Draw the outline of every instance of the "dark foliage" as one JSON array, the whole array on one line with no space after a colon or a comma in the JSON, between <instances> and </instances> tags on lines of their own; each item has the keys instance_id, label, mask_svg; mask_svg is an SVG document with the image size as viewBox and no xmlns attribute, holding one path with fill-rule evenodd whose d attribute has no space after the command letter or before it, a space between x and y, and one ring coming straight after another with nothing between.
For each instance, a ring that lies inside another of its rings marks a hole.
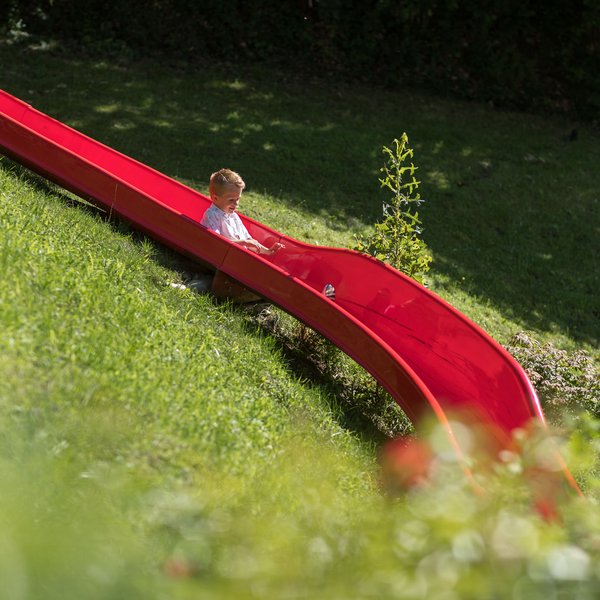
<instances>
[{"instance_id":1,"label":"dark foliage","mask_svg":"<svg viewBox=\"0 0 600 600\"><path fill-rule=\"evenodd\" d=\"M526 109L567 112L580 118L595 119L600 107L600 64L598 53L600 34L600 4L595 0L486 0L476 3L460 0L363 0L354 4L338 0L296 0L285 4L277 0L132 0L114 3L101 0L0 0L1 26L7 31L18 29L37 36L49 37L90 50L124 49L139 53L163 53L190 61L212 59L234 61L261 60L287 69L376 82L388 86L418 85L440 92Z\"/></svg>"}]
</instances>

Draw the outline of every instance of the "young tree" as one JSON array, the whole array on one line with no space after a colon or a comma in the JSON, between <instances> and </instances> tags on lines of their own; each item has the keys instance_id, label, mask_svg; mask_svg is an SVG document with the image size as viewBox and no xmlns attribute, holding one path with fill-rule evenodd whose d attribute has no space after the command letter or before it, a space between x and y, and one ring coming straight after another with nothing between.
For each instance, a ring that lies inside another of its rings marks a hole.
<instances>
[{"instance_id":1,"label":"young tree","mask_svg":"<svg viewBox=\"0 0 600 600\"><path fill-rule=\"evenodd\" d=\"M407 159L412 159L413 151L408 145L408 136L404 132L399 140L393 139L393 148L382 147L387 159L380 170L384 175L379 179L381 186L392 192L392 198L383 204L383 220L375 224L373 232L366 236L358 235L355 250L376 257L421 283L424 283L424 276L429 270L432 258L424 241L419 237L422 233L422 224L416 209L423 201L417 191L420 182L413 176L417 168L412 162L406 166Z\"/></svg>"}]
</instances>

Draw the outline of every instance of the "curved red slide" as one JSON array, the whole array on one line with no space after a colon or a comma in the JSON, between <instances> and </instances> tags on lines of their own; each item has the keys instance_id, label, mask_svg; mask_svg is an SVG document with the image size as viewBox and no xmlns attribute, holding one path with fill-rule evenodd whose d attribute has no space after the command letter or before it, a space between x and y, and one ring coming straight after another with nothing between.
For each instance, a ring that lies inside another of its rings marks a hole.
<instances>
[{"instance_id":1,"label":"curved red slide","mask_svg":"<svg viewBox=\"0 0 600 600\"><path fill-rule=\"evenodd\" d=\"M132 223L137 228L178 251L214 267L280 307L325 336L372 374L387 390L417 426L428 416L434 416L444 425L459 454L461 441L455 439L448 416L456 413L489 427L498 444L507 445L514 428L526 427L532 419L545 421L537 396L522 368L500 345L453 307L419 284L381 262L351 250L313 246L286 236L242 215L250 234L268 246L279 240L286 246L272 257L259 256L198 225L210 201L206 196L80 133L0 90L0 148L5 154L69 190ZM331 300L321 292L328 283L335 287L335 300Z\"/></svg>"}]
</instances>

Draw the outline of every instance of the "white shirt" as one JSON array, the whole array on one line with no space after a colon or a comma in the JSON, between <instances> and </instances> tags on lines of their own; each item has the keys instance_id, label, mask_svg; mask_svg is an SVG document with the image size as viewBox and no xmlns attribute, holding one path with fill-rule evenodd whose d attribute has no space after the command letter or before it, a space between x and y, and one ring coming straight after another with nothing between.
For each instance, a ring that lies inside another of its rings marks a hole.
<instances>
[{"instance_id":1,"label":"white shirt","mask_svg":"<svg viewBox=\"0 0 600 600\"><path fill-rule=\"evenodd\" d=\"M214 203L205 211L200 224L218 233L231 240L247 240L252 238L236 212L230 213L226 213L219 208Z\"/></svg>"}]
</instances>

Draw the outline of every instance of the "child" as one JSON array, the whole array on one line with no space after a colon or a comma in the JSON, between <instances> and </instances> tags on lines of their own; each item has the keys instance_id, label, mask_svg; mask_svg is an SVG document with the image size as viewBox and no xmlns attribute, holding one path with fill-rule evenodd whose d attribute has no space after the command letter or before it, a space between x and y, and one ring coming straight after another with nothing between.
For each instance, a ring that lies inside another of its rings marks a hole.
<instances>
[{"instance_id":1,"label":"child","mask_svg":"<svg viewBox=\"0 0 600 600\"><path fill-rule=\"evenodd\" d=\"M271 255L285 246L280 243L275 243L269 248L252 238L236 212L245 184L240 175L228 169L221 169L210 176L209 193L213 203L205 212L201 221L202 225L222 235L228 239L259 254Z\"/></svg>"}]
</instances>

